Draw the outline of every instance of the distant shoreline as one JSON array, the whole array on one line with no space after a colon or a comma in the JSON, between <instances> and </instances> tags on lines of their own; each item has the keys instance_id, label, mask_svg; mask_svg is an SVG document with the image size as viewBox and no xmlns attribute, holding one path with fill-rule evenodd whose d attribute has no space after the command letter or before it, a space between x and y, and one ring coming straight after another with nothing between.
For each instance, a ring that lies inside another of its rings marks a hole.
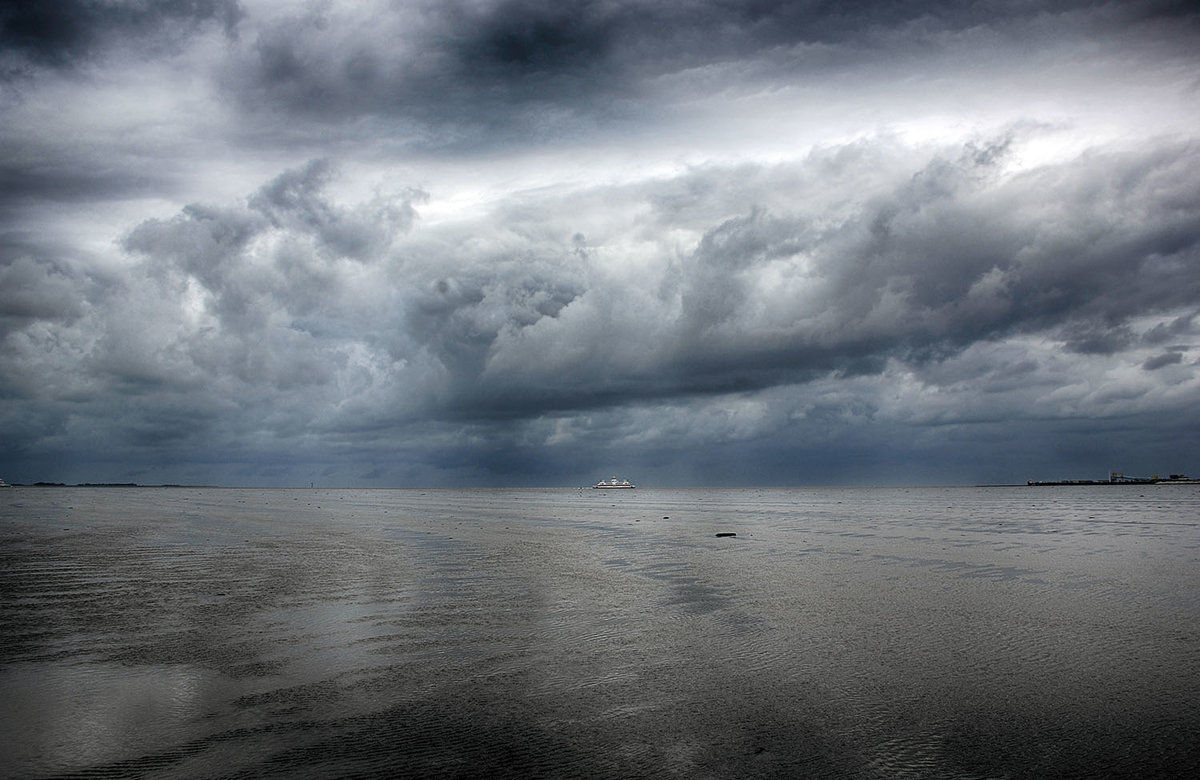
<instances>
[{"instance_id":1,"label":"distant shoreline","mask_svg":"<svg viewBox=\"0 0 1200 780\"><path fill-rule=\"evenodd\" d=\"M721 486L713 485L680 487L674 486L667 489L684 489L707 488L719 489L828 488L900 488L907 489L927 487L996 488L1046 487L1140 486L1153 485L1200 485L1200 479L1182 478L1137 478L1116 481L1110 480L1056 480L1038 481L1032 480L1022 483L984 483L957 485L805 485L783 486ZM129 482L95 482L73 483L40 481L31 483L10 482L0 484L5 487L58 488L128 488L151 489L290 489L314 490L315 486L252 486L165 483L161 484L144 484ZM330 485L318 489L448 490L461 489L485 489L492 486L465 486L450 488L434 488L425 486L353 488ZM583 489L579 486L539 486L531 489Z\"/></svg>"},{"instance_id":2,"label":"distant shoreline","mask_svg":"<svg viewBox=\"0 0 1200 780\"><path fill-rule=\"evenodd\" d=\"M1118 486L1175 485L1200 485L1200 480L1196 479L1146 478L1142 479L1129 479L1116 481L1110 480L1070 480L1028 481L1024 483L989 484L980 484L975 487L1031 487Z\"/></svg>"},{"instance_id":3,"label":"distant shoreline","mask_svg":"<svg viewBox=\"0 0 1200 780\"><path fill-rule=\"evenodd\" d=\"M172 484L145 485L137 483L68 483L39 481L32 483L6 483L11 487L57 487L80 488L84 487L95 488L99 487L104 488L205 488L218 487L214 485L194 485Z\"/></svg>"}]
</instances>

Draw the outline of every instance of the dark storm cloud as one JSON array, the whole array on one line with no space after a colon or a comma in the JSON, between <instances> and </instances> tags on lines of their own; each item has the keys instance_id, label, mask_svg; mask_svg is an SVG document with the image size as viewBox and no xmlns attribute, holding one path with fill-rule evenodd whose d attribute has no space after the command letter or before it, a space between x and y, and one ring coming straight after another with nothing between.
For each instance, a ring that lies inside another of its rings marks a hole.
<instances>
[{"instance_id":1,"label":"dark storm cloud","mask_svg":"<svg viewBox=\"0 0 1200 780\"><path fill-rule=\"evenodd\" d=\"M1200 293L1200 153L1192 144L1162 144L1137 152L1101 153L1013 174L1002 169L1012 138L919 156L889 141L821 150L794 164L697 167L681 177L508 202L472 220L422 228L415 208L426 196L411 188L345 205L329 196L337 169L320 160L283 172L237 203L186 206L175 218L147 220L129 233L123 247L141 260L140 270L119 286L99 285L69 267L23 255L6 263L0 311L5 327L5 393L26 402L54 385L103 420L111 403L124 408L115 438L141 449L260 447L307 437L370 448L421 425L451 423L452 431L427 430L421 445L445 452L434 468L478 467L520 451L534 455L546 440L636 441L649 430L660 440L726 441L800 430L796 417L770 401L776 389L810 386L822 399L802 411L806 438L880 413L866 392L894 360L911 367L931 386L974 388L973 397L1014 394L1061 379L1024 353L979 353L1014 336L1033 335L1059 343L1062 355L1117 356L1141 346L1191 338ZM1013 409L996 405L908 412L943 424L1001 419ZM1148 373L1183 363L1187 347L1159 346L1159 354L1133 358ZM1151 388L1113 386L1091 403L1132 402ZM68 433L81 425L69 406L40 409ZM691 246L673 248L654 237L685 229L696 236ZM632 280L620 270L626 252L645 254ZM643 409L623 421L604 422L610 412ZM632 223L621 217L628 203L641 203ZM718 399L704 411L684 407L703 398Z\"/></svg>"},{"instance_id":2,"label":"dark storm cloud","mask_svg":"<svg viewBox=\"0 0 1200 780\"><path fill-rule=\"evenodd\" d=\"M1184 54L1200 17L1185 4L1169 2L1099 7L1089 2L1026 3L1022 2L831 3L766 0L759 2L549 2L545 0L503 0L480 3L400 4L375 8L370 20L344 18L334 7L306 6L268 27L246 26L253 40L223 80L252 115L271 109L336 123L369 115L392 122L393 139L431 147L467 147L594 132L596 123L622 123L663 109L660 79L681 79L673 89L701 96L711 89L756 91L766 82L821 83L848 71L966 53L987 60L995 50L1072 38L1081 32L1123 47L1138 47L1136 30L1153 30L1150 45Z\"/></svg>"},{"instance_id":3,"label":"dark storm cloud","mask_svg":"<svg viewBox=\"0 0 1200 780\"><path fill-rule=\"evenodd\" d=\"M124 248L142 261L130 273L95 277L68 261L43 258L29 242L9 241L0 270L0 392L9 402L1 415L9 458L30 458L29 448L54 449L61 440L94 452L154 452L153 461L179 457L178 447L190 451L187 462L243 460L279 441L329 427L330 410L345 402L348 416L367 410L377 422L388 415L387 404L369 398L374 368L359 353L357 333L370 340L373 316L386 317L386 301L369 301L374 278L366 268L384 257L391 239L409 229L417 216L411 202L424 196L414 189L342 207L323 194L332 170L328 163L316 161L272 179L241 202L217 206L193 204L171 219L145 221L125 238Z\"/></svg>"},{"instance_id":4,"label":"dark storm cloud","mask_svg":"<svg viewBox=\"0 0 1200 780\"><path fill-rule=\"evenodd\" d=\"M132 197L144 194L148 191L148 178L145 174L114 166L98 160L53 158L49 150L30 145L23 148L0 140L0 159L12 161L0 165L0 215L13 206L41 199L65 201L84 201L120 197Z\"/></svg>"},{"instance_id":5,"label":"dark storm cloud","mask_svg":"<svg viewBox=\"0 0 1200 780\"><path fill-rule=\"evenodd\" d=\"M82 283L70 270L57 267L55 263L36 259L28 255L20 255L12 259L0 259L0 344L9 333L36 322L72 323L83 314L84 305L80 298Z\"/></svg>"},{"instance_id":6,"label":"dark storm cloud","mask_svg":"<svg viewBox=\"0 0 1200 780\"><path fill-rule=\"evenodd\" d=\"M225 207L194 204L185 208L182 214L170 221L152 220L136 228L125 241L128 248L160 259L171 258L180 268L215 289L220 286L220 276L256 236L271 228L313 240L318 251L327 258L345 257L365 261L378 257L380 246L394 231L408 231L417 215L411 201L426 197L420 190L409 189L405 198L381 197L352 209L331 203L323 194L333 169L327 160L316 160L299 169L286 171L251 195L243 206Z\"/></svg>"},{"instance_id":7,"label":"dark storm cloud","mask_svg":"<svg viewBox=\"0 0 1200 780\"><path fill-rule=\"evenodd\" d=\"M1145 333L1142 338L1146 344L1161 344L1166 341L1176 339L1185 334L1195 334L1196 313L1179 316L1168 323L1161 323Z\"/></svg>"},{"instance_id":8,"label":"dark storm cloud","mask_svg":"<svg viewBox=\"0 0 1200 780\"><path fill-rule=\"evenodd\" d=\"M1141 365L1146 371L1153 371L1171 365L1182 363L1182 353L1177 351L1169 351L1148 359Z\"/></svg>"},{"instance_id":9,"label":"dark storm cloud","mask_svg":"<svg viewBox=\"0 0 1200 780\"><path fill-rule=\"evenodd\" d=\"M1043 328L1056 323L1072 342L1078 328L1105 325L1114 350L1128 339L1111 331L1133 315L1194 304L1199 290L1194 279L1200 224L1196 208L1180 207L1200 193L1200 154L1187 144L1138 154L1092 157L994 182L987 162L972 153L954 161L936 160L900 190L875 202L861 218L841 228L831 242L837 249L829 264L843 298L854 306L873 305L888 293L904 296L911 333L918 338L965 343L1019 329Z\"/></svg>"},{"instance_id":10,"label":"dark storm cloud","mask_svg":"<svg viewBox=\"0 0 1200 780\"><path fill-rule=\"evenodd\" d=\"M343 292L336 266L341 261L372 262L379 259L394 236L409 229L417 215L412 201L425 197L419 190L407 190L399 197L379 197L352 208L332 203L323 193L332 171L328 162L318 159L299 169L283 173L250 196L243 205L228 207L193 204L172 220L151 220L135 228L124 242L127 249L146 257L149 274L171 287L195 280L205 292L207 311L217 317L242 344L242 350L294 352L300 345L284 343L250 345L264 335L259 331L277 312L285 312L292 325L313 318L312 328L321 329L322 311L339 303ZM287 382L293 374L280 366L275 373L276 381ZM303 366L314 381L325 374ZM213 355L232 345L220 344Z\"/></svg>"},{"instance_id":11,"label":"dark storm cloud","mask_svg":"<svg viewBox=\"0 0 1200 780\"><path fill-rule=\"evenodd\" d=\"M751 211L712 225L639 304L626 286L611 289L596 283L594 259L579 250L579 234L550 227L560 214L538 209L498 214L509 221L477 227L486 236L507 229L511 238L497 245L480 244L469 234L414 239L374 259L388 269L394 310L363 331L329 266L347 210L333 207L318 195L328 171L321 163L282 175L232 211L191 207L175 221L147 223L132 234L127 245L196 279L212 294L209 306L245 344L261 339L260 329L280 310L309 332L357 333L401 361L427 360L446 383L422 407L438 414L520 418L553 410L602 408L645 399L751 390L804 381L834 370L844 377L877 374L891 357L918 363L944 360L974 342L1036 331L1060 340L1065 349L1086 354L1114 355L1137 341L1131 318L1196 305L1200 214L1187 204L1200 181L1196 150L1188 147L1103 156L1001 179L993 168L1006 143L938 156L908 178L873 192L858 210L831 224L820 213ZM294 253L280 252L269 269L247 262L247 246L269 225L307 239L322 261L300 262ZM381 232L408 230L412 205L374 212ZM652 203L680 185L670 181L641 194ZM773 275L806 283L780 288L763 282ZM329 376L311 365L294 375ZM667 219L687 218L675 209Z\"/></svg>"},{"instance_id":12,"label":"dark storm cloud","mask_svg":"<svg viewBox=\"0 0 1200 780\"><path fill-rule=\"evenodd\" d=\"M1194 142L1198 17L1191 4L1055 2L544 2L84 2L8 5L0 11L3 131L0 135L0 395L1 466L68 459L120 469L179 468L170 481L296 481L300 469L382 483L483 482L528 471L531 481L624 462L690 483L732 457L741 473L788 481L784 464L799 463L830 480L850 462L879 468L1021 456L1009 438L1070 437L1140 435L1128 449L1144 454L1177 446L1158 420L1188 416L1200 377L1200 155Z\"/></svg>"},{"instance_id":13,"label":"dark storm cloud","mask_svg":"<svg viewBox=\"0 0 1200 780\"><path fill-rule=\"evenodd\" d=\"M709 227L693 251L678 260L648 307L623 317L615 302L593 287L553 319L510 324L511 330L476 348L493 356L486 401L469 392L472 404L533 408L585 406L667 395L753 389L810 378L814 372L836 370L847 376L880 372L889 356L917 363L944 359L974 342L1039 331L1061 341L1066 349L1087 354L1114 354L1136 342L1132 318L1196 306L1200 298L1200 184L1200 155L1190 144L1135 154L1100 155L1011 177L998 177L992 157L1003 144L986 152L978 147L936 158L906 180L873 192L857 211L832 224L820 213L770 213L758 208ZM565 343L578 358L569 362L545 357ZM459 300L453 319L475 309L478 300ZM640 354L648 346L638 332L653 334L651 360ZM576 318L597 323L596 328L574 328Z\"/></svg>"},{"instance_id":14,"label":"dark storm cloud","mask_svg":"<svg viewBox=\"0 0 1200 780\"><path fill-rule=\"evenodd\" d=\"M484 84L511 77L552 77L575 73L649 73L738 57L776 47L802 43L876 45L885 32L903 30L910 40L915 32L936 40L939 35L987 25L1002 29L1062 17L1096 28L1123 29L1134 23L1194 19L1194 10L1188 2L1150 2L1102 6L1080 0L1031 4L1013 1L896 3L872 1L831 3L820 0L751 0L744 2L615 3L606 1L559 3L543 0L501 0L497 2L394 3L373 7L363 30L377 29L389 36L416 28L433 52L421 55L447 67L452 77L480 79ZM200 23L214 23L233 36L247 16L236 0L156 0L152 2L102 2L98 0L66 0L50 3L7 3L0 10L0 47L33 64L55 66L77 63L117 43L136 44L146 53L161 49ZM290 21L257 31L263 79L270 84L310 78L333 65L334 81L382 86L400 74L382 36L340 52L311 45L310 33L337 40L337 8L314 3L297 5ZM295 95L317 94L300 88Z\"/></svg>"},{"instance_id":15,"label":"dark storm cloud","mask_svg":"<svg viewBox=\"0 0 1200 780\"><path fill-rule=\"evenodd\" d=\"M187 45L210 30L232 37L242 13L234 0L154 0L150 2L111 2L103 0L65 0L61 2L11 2L0 4L0 112L6 113L6 132L0 134L0 223L18 223L43 203L103 203L161 195L170 176L160 164L157 132L171 124L154 121L135 128L126 144L114 144L103 128L125 110L105 100L105 88L112 85L107 67L123 57L135 61L137 70L153 73L160 62L187 50ZM38 92L65 89L73 95L48 115L39 113ZM139 95L134 105L139 112L156 101L153 95ZM92 113L79 116L88 105Z\"/></svg>"},{"instance_id":16,"label":"dark storm cloud","mask_svg":"<svg viewBox=\"0 0 1200 780\"><path fill-rule=\"evenodd\" d=\"M191 26L207 22L217 23L232 35L242 14L236 0L154 0L150 2L105 2L101 0L56 0L52 2L23 2L19 1L0 5L0 76L7 77L41 66L59 67L75 65L115 45L132 46L144 55L159 51L179 36L186 35Z\"/></svg>"},{"instance_id":17,"label":"dark storm cloud","mask_svg":"<svg viewBox=\"0 0 1200 780\"><path fill-rule=\"evenodd\" d=\"M20 140L0 138L0 229L27 227L27 214L44 203L67 204L101 203L148 196L163 191L169 178L160 171L147 171L131 165L129 159L116 159L87 150L66 150L46 139ZM42 237L35 240L45 243L53 238Z\"/></svg>"}]
</instances>

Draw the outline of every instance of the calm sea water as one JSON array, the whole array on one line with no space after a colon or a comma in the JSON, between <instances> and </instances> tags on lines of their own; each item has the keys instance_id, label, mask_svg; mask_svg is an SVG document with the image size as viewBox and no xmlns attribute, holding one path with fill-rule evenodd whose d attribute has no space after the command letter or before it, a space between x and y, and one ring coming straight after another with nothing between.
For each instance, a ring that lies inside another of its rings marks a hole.
<instances>
[{"instance_id":1,"label":"calm sea water","mask_svg":"<svg viewBox=\"0 0 1200 780\"><path fill-rule=\"evenodd\" d=\"M1200 771L1200 489L1194 486L725 490L471 490L467 491L13 488L0 491L0 771L6 777L660 777L999 778L1192 776Z\"/></svg>"}]
</instances>

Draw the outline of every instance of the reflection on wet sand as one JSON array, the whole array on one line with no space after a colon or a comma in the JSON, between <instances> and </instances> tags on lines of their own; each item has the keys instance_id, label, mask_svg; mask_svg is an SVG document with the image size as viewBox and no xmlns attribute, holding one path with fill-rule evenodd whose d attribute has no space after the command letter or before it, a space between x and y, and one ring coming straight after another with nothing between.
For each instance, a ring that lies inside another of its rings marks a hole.
<instances>
[{"instance_id":1,"label":"reflection on wet sand","mask_svg":"<svg viewBox=\"0 0 1200 780\"><path fill-rule=\"evenodd\" d=\"M1 509L0 760L11 776L452 776L903 777L1188 776L1200 766L1200 584L1200 491L1177 487L1167 496L1074 492L1068 501L1051 489L639 491L597 495L591 491L76 490L13 489Z\"/></svg>"}]
</instances>

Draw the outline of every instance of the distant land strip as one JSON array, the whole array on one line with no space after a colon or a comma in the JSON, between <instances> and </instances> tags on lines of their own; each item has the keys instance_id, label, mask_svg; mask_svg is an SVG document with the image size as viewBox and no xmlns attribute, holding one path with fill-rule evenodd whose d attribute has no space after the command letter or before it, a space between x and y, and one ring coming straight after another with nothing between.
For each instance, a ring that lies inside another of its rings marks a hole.
<instances>
[{"instance_id":1,"label":"distant land strip","mask_svg":"<svg viewBox=\"0 0 1200 780\"><path fill-rule=\"evenodd\" d=\"M7 483L11 486L54 487L84 487L127 488L157 487L166 488L203 487L214 487L216 486L202 485L164 484L154 485L144 485L137 483L92 483L92 482L68 484L69 483L39 481L26 485L23 483Z\"/></svg>"}]
</instances>

